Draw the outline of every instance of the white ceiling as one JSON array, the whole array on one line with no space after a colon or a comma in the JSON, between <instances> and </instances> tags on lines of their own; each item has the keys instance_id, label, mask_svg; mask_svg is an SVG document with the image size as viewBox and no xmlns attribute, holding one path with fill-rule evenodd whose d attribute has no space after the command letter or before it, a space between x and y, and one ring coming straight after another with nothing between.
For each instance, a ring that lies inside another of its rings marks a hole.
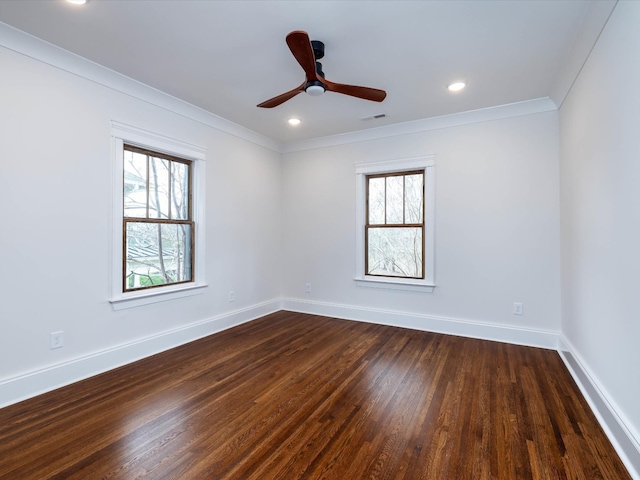
<instances>
[{"instance_id":1,"label":"white ceiling","mask_svg":"<svg viewBox=\"0 0 640 480\"><path fill-rule=\"evenodd\" d=\"M82 8L60 0L1 0L0 21L10 25L282 143L292 142L545 97L561 101L572 80L568 65L577 73L609 15L594 16L591 12L612 1L595 2L587 0L355 1L323 1L91 0ZM322 40L326 46L323 68L328 80L385 89L388 96L381 104L329 92L319 98L301 94L273 110L257 108L256 104L300 85L305 75L285 44L285 35L294 30L306 30L312 39ZM447 92L447 83L463 78L469 86L457 95ZM285 120L293 116L301 118L303 123L294 129ZM360 118L385 113L385 119L364 121Z\"/></svg>"}]
</instances>

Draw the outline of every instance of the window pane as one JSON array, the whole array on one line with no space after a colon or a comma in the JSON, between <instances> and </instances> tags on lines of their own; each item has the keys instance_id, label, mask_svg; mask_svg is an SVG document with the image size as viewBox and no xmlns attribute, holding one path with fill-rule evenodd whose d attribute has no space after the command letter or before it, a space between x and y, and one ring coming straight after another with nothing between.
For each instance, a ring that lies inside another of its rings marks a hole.
<instances>
[{"instance_id":1,"label":"window pane","mask_svg":"<svg viewBox=\"0 0 640 480\"><path fill-rule=\"evenodd\" d=\"M423 223L423 193L424 189L423 184L423 174L405 175L405 223Z\"/></svg>"},{"instance_id":2,"label":"window pane","mask_svg":"<svg viewBox=\"0 0 640 480\"><path fill-rule=\"evenodd\" d=\"M169 167L170 161L161 158L151 157L149 163L149 218L169 218Z\"/></svg>"},{"instance_id":3,"label":"window pane","mask_svg":"<svg viewBox=\"0 0 640 480\"><path fill-rule=\"evenodd\" d=\"M171 207L171 218L174 219L185 220L189 218L189 165L177 162L172 162L172 169Z\"/></svg>"},{"instance_id":4,"label":"window pane","mask_svg":"<svg viewBox=\"0 0 640 480\"><path fill-rule=\"evenodd\" d=\"M386 178L386 224L399 224L403 223L403 176L391 176Z\"/></svg>"},{"instance_id":5,"label":"window pane","mask_svg":"<svg viewBox=\"0 0 640 480\"><path fill-rule=\"evenodd\" d=\"M175 224L162 224L135 222L128 222L126 229L126 258L125 289L132 289L188 281L192 281L191 260L191 225Z\"/></svg>"},{"instance_id":6,"label":"window pane","mask_svg":"<svg viewBox=\"0 0 640 480\"><path fill-rule=\"evenodd\" d=\"M413 227L382 228L370 227L368 231L368 269L367 274L388 276L422 278L422 262L423 248L422 229Z\"/></svg>"},{"instance_id":7,"label":"window pane","mask_svg":"<svg viewBox=\"0 0 640 480\"><path fill-rule=\"evenodd\" d=\"M124 150L124 217L131 217L146 218L147 214L147 187L146 183L147 175L147 156L143 154Z\"/></svg>"},{"instance_id":8,"label":"window pane","mask_svg":"<svg viewBox=\"0 0 640 480\"><path fill-rule=\"evenodd\" d=\"M368 224L385 224L385 177L379 177L377 178L371 178L368 180L369 194L368 202L369 214Z\"/></svg>"}]
</instances>

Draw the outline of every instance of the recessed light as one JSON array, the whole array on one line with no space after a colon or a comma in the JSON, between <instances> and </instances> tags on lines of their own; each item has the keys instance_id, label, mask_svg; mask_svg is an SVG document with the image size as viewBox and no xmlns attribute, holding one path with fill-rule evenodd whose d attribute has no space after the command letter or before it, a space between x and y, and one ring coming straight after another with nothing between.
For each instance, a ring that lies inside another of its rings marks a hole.
<instances>
[{"instance_id":1,"label":"recessed light","mask_svg":"<svg viewBox=\"0 0 640 480\"><path fill-rule=\"evenodd\" d=\"M459 81L460 82L455 82L451 84L447 87L449 91L454 92L460 91L461 90L465 88L466 84L465 82Z\"/></svg>"},{"instance_id":2,"label":"recessed light","mask_svg":"<svg viewBox=\"0 0 640 480\"><path fill-rule=\"evenodd\" d=\"M290 118L289 120L288 118L288 123L293 126L296 126L300 124L301 122L302 121L298 118Z\"/></svg>"},{"instance_id":3,"label":"recessed light","mask_svg":"<svg viewBox=\"0 0 640 480\"><path fill-rule=\"evenodd\" d=\"M83 5L87 3L87 0L67 0L68 3L71 3L77 5Z\"/></svg>"}]
</instances>

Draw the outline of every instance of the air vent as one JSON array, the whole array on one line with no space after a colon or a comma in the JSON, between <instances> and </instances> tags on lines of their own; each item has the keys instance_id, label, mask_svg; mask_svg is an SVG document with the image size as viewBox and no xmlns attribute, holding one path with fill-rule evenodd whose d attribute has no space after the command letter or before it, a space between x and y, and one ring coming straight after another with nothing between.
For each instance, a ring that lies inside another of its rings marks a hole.
<instances>
[{"instance_id":1,"label":"air vent","mask_svg":"<svg viewBox=\"0 0 640 480\"><path fill-rule=\"evenodd\" d=\"M366 117L362 117L361 120L366 121L368 121L376 119L380 119L386 117L386 114L382 113L380 114L378 114Z\"/></svg>"}]
</instances>

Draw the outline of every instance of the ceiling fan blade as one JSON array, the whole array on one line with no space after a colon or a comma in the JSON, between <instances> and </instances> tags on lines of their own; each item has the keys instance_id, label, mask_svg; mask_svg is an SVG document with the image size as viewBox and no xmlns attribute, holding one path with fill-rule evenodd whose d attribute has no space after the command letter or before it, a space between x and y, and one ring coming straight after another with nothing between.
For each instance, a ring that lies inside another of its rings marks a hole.
<instances>
[{"instance_id":1,"label":"ceiling fan blade","mask_svg":"<svg viewBox=\"0 0 640 480\"><path fill-rule=\"evenodd\" d=\"M286 36L286 41L292 53L305 72L308 81L315 80L317 79L316 66L316 62L310 40L307 32L298 30L290 33Z\"/></svg>"},{"instance_id":2,"label":"ceiling fan blade","mask_svg":"<svg viewBox=\"0 0 640 480\"><path fill-rule=\"evenodd\" d=\"M383 90L367 87L349 85L331 82L325 79L320 80L326 85L326 90L334 92L348 95L364 99L378 102L382 102L386 96L386 92Z\"/></svg>"},{"instance_id":3,"label":"ceiling fan blade","mask_svg":"<svg viewBox=\"0 0 640 480\"><path fill-rule=\"evenodd\" d=\"M283 103L292 98L299 93L304 92L304 88L306 84L306 81L298 87L266 101L256 106L258 107L267 108L272 108L277 106Z\"/></svg>"}]
</instances>

